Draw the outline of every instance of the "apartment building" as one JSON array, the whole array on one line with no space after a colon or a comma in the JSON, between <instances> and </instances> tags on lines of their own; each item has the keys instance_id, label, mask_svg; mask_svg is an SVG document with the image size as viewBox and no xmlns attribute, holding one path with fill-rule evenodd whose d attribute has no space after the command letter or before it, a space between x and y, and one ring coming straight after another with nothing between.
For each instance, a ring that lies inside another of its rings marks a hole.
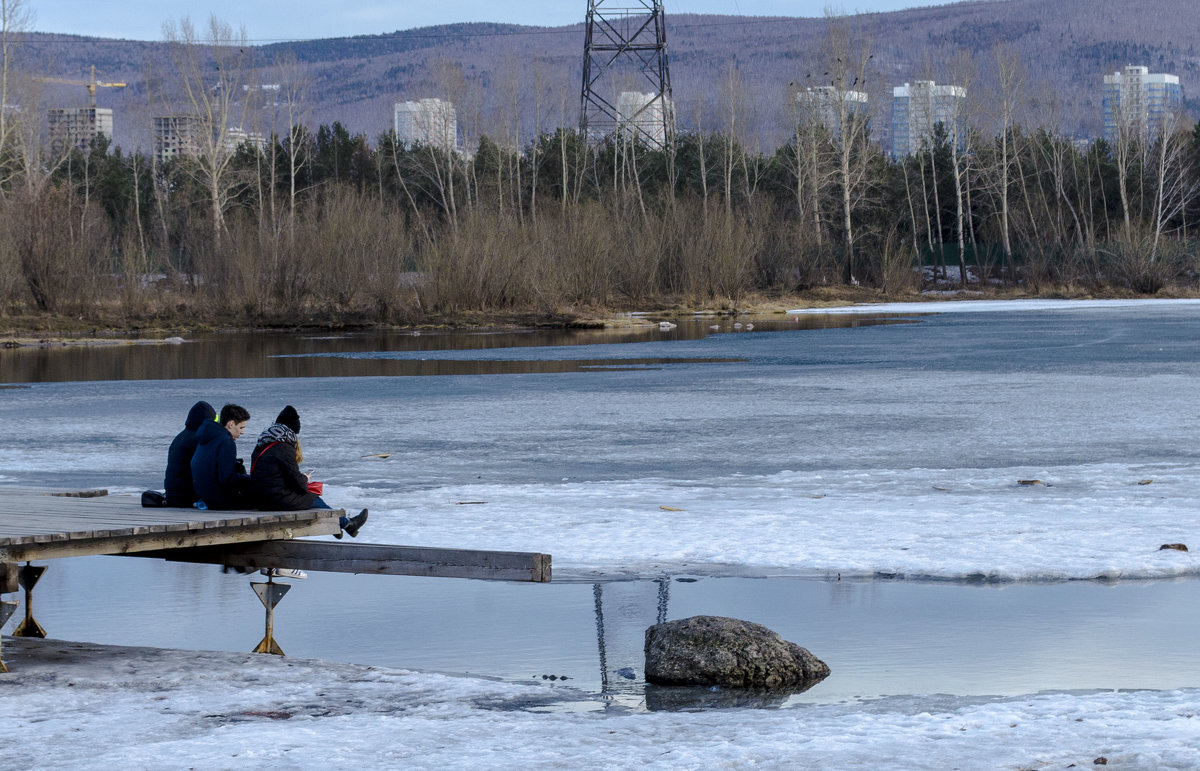
<instances>
[{"instance_id":1,"label":"apartment building","mask_svg":"<svg viewBox=\"0 0 1200 771\"><path fill-rule=\"evenodd\" d=\"M956 147L964 148L967 129L965 107L967 92L965 88L953 85L939 85L932 81L916 81L893 89L891 140L893 158L900 158L913 154L932 141L936 125L941 124Z\"/></svg>"},{"instance_id":2,"label":"apartment building","mask_svg":"<svg viewBox=\"0 0 1200 771\"><path fill-rule=\"evenodd\" d=\"M1110 145L1122 141L1147 141L1173 129L1182 104L1182 89L1178 76L1162 73L1151 73L1145 66L1127 66L1121 71L1103 77L1103 137Z\"/></svg>"}]
</instances>

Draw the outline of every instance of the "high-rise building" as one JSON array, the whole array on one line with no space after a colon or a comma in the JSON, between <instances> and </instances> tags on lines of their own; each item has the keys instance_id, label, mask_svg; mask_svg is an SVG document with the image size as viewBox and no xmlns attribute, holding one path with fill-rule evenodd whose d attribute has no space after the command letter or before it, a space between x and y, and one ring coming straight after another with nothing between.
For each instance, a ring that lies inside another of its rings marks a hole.
<instances>
[{"instance_id":1,"label":"high-rise building","mask_svg":"<svg viewBox=\"0 0 1200 771\"><path fill-rule=\"evenodd\" d=\"M204 144L202 140L204 133L203 123L196 117L188 115L157 116L153 119L154 151L157 161L162 164L174 157L199 155Z\"/></svg>"},{"instance_id":2,"label":"high-rise building","mask_svg":"<svg viewBox=\"0 0 1200 771\"><path fill-rule=\"evenodd\" d=\"M49 135L51 151L57 155L76 148L86 153L91 149L92 143L99 134L103 134L111 140L113 129L113 110L106 108L87 107L89 108L55 108L47 111Z\"/></svg>"},{"instance_id":3,"label":"high-rise building","mask_svg":"<svg viewBox=\"0 0 1200 771\"><path fill-rule=\"evenodd\" d=\"M892 156L898 158L908 156L930 143L934 136L935 128L939 123L943 126L949 140L960 149L965 146L966 126L965 104L967 93L965 88L952 85L938 85L933 81L918 81L893 89L892 120Z\"/></svg>"},{"instance_id":4,"label":"high-rise building","mask_svg":"<svg viewBox=\"0 0 1200 771\"><path fill-rule=\"evenodd\" d=\"M851 90L840 91L831 85L812 88L807 88L796 94L798 113L797 118L800 123L823 125L834 138L840 139L843 128L842 124L843 116L847 119L856 118L861 119L866 117L868 112L868 95L863 92Z\"/></svg>"},{"instance_id":5,"label":"high-rise building","mask_svg":"<svg viewBox=\"0 0 1200 771\"><path fill-rule=\"evenodd\" d=\"M206 122L195 116L189 115L172 115L153 118L154 151L157 162L163 163L172 158L183 156L194 157L202 155L211 147L212 143L207 137L208 128ZM230 127L225 130L222 148L231 152L235 151L241 144L248 143L261 151L266 145L266 139L263 134L256 132L249 132L239 127Z\"/></svg>"},{"instance_id":6,"label":"high-rise building","mask_svg":"<svg viewBox=\"0 0 1200 771\"><path fill-rule=\"evenodd\" d=\"M670 97L653 93L625 91L618 95L616 109L619 120L618 131L629 138L635 137L653 147L660 148L666 145L668 126L674 126L674 107Z\"/></svg>"},{"instance_id":7,"label":"high-rise building","mask_svg":"<svg viewBox=\"0 0 1200 771\"><path fill-rule=\"evenodd\" d=\"M425 98L418 101L408 101L394 104L394 127L398 140L405 144L422 144L437 147L447 151L457 150L457 123L455 106L451 102L436 98Z\"/></svg>"},{"instance_id":8,"label":"high-rise building","mask_svg":"<svg viewBox=\"0 0 1200 771\"><path fill-rule=\"evenodd\" d=\"M1123 71L1104 76L1103 93L1103 137L1110 145L1123 140L1151 140L1174 127L1175 118L1182 105L1182 90L1179 78L1171 74L1151 73L1143 66L1126 66Z\"/></svg>"}]
</instances>

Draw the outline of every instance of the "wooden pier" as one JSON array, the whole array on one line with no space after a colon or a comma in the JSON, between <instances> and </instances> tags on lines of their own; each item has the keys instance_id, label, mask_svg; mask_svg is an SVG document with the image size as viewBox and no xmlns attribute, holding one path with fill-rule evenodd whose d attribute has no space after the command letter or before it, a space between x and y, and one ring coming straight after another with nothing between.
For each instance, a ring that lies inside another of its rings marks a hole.
<instances>
[{"instance_id":1,"label":"wooden pier","mask_svg":"<svg viewBox=\"0 0 1200 771\"><path fill-rule=\"evenodd\" d=\"M307 537L340 533L339 520L344 510L317 509L291 512L219 511L177 508L142 508L138 495L108 495L106 490L62 492L24 488L0 488L0 595L25 589L26 620L13 634L17 636L45 636L31 615L32 590L45 567L29 565L31 561L93 555L121 555L218 564L241 568L291 568L312 571L464 578L545 583L552 580L551 556L543 553L470 550L342 542L296 540ZM264 599L268 614L267 649L279 652L270 635L272 609L288 588L277 584L271 603ZM16 603L0 601L0 627L16 608ZM0 672L7 671L0 659Z\"/></svg>"},{"instance_id":2,"label":"wooden pier","mask_svg":"<svg viewBox=\"0 0 1200 771\"><path fill-rule=\"evenodd\" d=\"M17 488L0 488L0 563L107 554L130 554L144 551L218 545L332 534L340 531L338 520L342 510L312 510L293 512L212 511L189 508L143 508L138 497L131 495L108 496L105 490L63 493Z\"/></svg>"}]
</instances>

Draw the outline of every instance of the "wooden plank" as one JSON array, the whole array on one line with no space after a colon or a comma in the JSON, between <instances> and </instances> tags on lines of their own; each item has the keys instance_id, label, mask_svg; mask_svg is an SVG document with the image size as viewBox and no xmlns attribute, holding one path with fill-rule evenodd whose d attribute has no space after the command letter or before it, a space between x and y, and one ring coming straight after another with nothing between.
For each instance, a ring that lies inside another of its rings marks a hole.
<instances>
[{"instance_id":1,"label":"wooden plank","mask_svg":"<svg viewBox=\"0 0 1200 771\"><path fill-rule=\"evenodd\" d=\"M145 551L199 547L333 534L339 532L338 514L335 510L327 515L304 522L265 523L247 527L214 529L191 531L186 529L140 535L110 536L55 542L45 542L0 546L0 562L11 562L104 554L127 554Z\"/></svg>"},{"instance_id":2,"label":"wooden plank","mask_svg":"<svg viewBox=\"0 0 1200 771\"><path fill-rule=\"evenodd\" d=\"M288 567L310 571L462 578L546 583L552 581L551 556L544 553L471 550L372 544L355 544L292 540L288 541L269 541L157 552L140 551L132 556L156 557L174 561L198 562L251 568Z\"/></svg>"}]
</instances>

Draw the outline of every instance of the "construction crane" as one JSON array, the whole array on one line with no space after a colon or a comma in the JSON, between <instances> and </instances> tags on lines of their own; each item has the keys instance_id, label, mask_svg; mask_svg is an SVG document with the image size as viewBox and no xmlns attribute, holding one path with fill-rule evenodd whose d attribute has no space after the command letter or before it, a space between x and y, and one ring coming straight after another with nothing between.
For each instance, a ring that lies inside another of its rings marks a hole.
<instances>
[{"instance_id":1,"label":"construction crane","mask_svg":"<svg viewBox=\"0 0 1200 771\"><path fill-rule=\"evenodd\" d=\"M42 82L69 85L80 85L84 86L88 89L89 101L89 107L94 110L97 106L96 97L96 87L111 87L118 88L125 87L127 83L121 82L111 82L97 81L95 77L95 65L90 66L90 80L82 80L54 77L40 77L34 78Z\"/></svg>"}]
</instances>

